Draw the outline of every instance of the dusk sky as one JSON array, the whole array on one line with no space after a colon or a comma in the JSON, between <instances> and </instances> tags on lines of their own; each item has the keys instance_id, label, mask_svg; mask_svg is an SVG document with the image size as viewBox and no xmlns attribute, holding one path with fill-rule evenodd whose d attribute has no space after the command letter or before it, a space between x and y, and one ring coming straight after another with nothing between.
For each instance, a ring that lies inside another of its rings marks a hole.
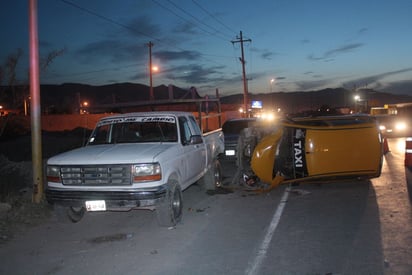
<instances>
[{"instance_id":1,"label":"dusk sky","mask_svg":"<svg viewBox=\"0 0 412 275\"><path fill-rule=\"evenodd\" d=\"M412 0L348 0L344 1L330 0L257 0L253 1L233 0L124 0L117 1L97 0L38 0L38 20L40 55L43 59L51 52L59 53L41 74L41 84L77 83L99 85L127 82L138 83L149 85L149 42L153 42L152 53L153 65L159 66L159 71L153 74L153 86L172 84L182 88L196 87L200 95L213 94L217 87L222 95L243 93L240 43L231 43L238 40L241 31L245 40L244 47L249 93L308 91L326 88L371 88L385 92L412 95ZM1 34L0 53L0 66L4 67L8 55L15 54L20 47L23 52L18 68L18 81L22 84L28 84L28 0L1 0L0 5Z\"/></svg>"}]
</instances>

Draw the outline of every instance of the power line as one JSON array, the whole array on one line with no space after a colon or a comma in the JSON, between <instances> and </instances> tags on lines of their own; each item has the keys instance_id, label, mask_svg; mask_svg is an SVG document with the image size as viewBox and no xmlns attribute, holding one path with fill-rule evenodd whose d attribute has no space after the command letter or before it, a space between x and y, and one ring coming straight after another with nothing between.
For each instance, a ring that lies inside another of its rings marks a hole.
<instances>
[{"instance_id":1,"label":"power line","mask_svg":"<svg viewBox=\"0 0 412 275\"><path fill-rule=\"evenodd\" d=\"M228 30L233 33L236 33L236 31L235 31L229 27L215 16L199 4L197 1L193 0L191 1L207 14L214 19L220 24Z\"/></svg>"},{"instance_id":2,"label":"power line","mask_svg":"<svg viewBox=\"0 0 412 275\"><path fill-rule=\"evenodd\" d=\"M158 41L160 41L161 40L152 36L142 32L136 29L121 23L102 15L90 10L80 6L70 1L66 0L60 0L60 1L72 6L85 12L102 19L119 26L133 31L149 38Z\"/></svg>"},{"instance_id":3,"label":"power line","mask_svg":"<svg viewBox=\"0 0 412 275\"><path fill-rule=\"evenodd\" d=\"M167 1L178 9L180 10L187 15L191 17L196 21L201 24L213 30L217 33L219 33L223 35L226 35L224 34L215 28L207 24L200 20L196 17L179 6L172 1L171 0L167 0ZM216 35L212 33L212 35L216 36L217 37ZM224 40L226 40L225 38Z\"/></svg>"},{"instance_id":4,"label":"power line","mask_svg":"<svg viewBox=\"0 0 412 275\"><path fill-rule=\"evenodd\" d=\"M70 5L87 13L91 15L95 16L111 23L126 29L128 29L147 37L157 41L158 42L162 42L162 40L158 38L152 36L148 34L142 32L131 27L102 15L98 13L80 6L70 1L66 0L59 0L62 2L66 4ZM170 12L177 16L183 20L193 24L193 23L183 18L155 0L151 0L154 2L163 8L164 8ZM186 50L177 46L173 44L168 45L172 47L182 51L186 51ZM205 56L208 54L204 54L200 53L200 55ZM209 32L212 36L213 34ZM207 33L207 30L203 30L206 31ZM226 41L228 40L223 40Z\"/></svg>"},{"instance_id":5,"label":"power line","mask_svg":"<svg viewBox=\"0 0 412 275\"><path fill-rule=\"evenodd\" d=\"M151 0L155 3L162 8L166 10L182 20L198 28L204 32L210 35L225 41L229 40L225 38L217 35L215 34L218 33L224 35L223 33L211 26L201 21L191 14L173 2L169 0L168 1L169 3L182 12L188 16L192 18L197 22L211 29L217 33L214 33L202 27L197 24L194 24L193 22L186 19L171 9L157 1L158 0Z\"/></svg>"},{"instance_id":6,"label":"power line","mask_svg":"<svg viewBox=\"0 0 412 275\"><path fill-rule=\"evenodd\" d=\"M68 5L72 6L89 14L104 20L108 22L118 26L126 29L131 30L136 33L138 33L162 44L162 40L145 33L142 32L136 29L119 22L91 10L83 7L72 2L68 0L59 0L62 2ZM207 61L218 64L219 65L223 65L221 64L216 61L205 57L208 55L200 52L199 54L205 61ZM152 0L160 6L166 9L182 19L183 20L188 21L179 16L171 10L165 7L159 3L155 0ZM174 44L167 44L171 47L177 49L181 51L187 51L184 49L179 47ZM88 71L90 72L85 72L80 74L86 74L90 73L99 72L100 71ZM220 38L226 41L228 40L222 38ZM215 35L213 34L209 32L208 32L212 35ZM190 21L189 22L192 24ZM103 71L105 70L100 70Z\"/></svg>"}]
</instances>

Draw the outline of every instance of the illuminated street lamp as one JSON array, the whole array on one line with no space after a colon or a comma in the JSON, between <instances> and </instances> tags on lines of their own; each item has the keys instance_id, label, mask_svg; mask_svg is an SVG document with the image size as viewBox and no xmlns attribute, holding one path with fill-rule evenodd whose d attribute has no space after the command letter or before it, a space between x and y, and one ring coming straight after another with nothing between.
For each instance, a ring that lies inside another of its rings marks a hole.
<instances>
[{"instance_id":1,"label":"illuminated street lamp","mask_svg":"<svg viewBox=\"0 0 412 275\"><path fill-rule=\"evenodd\" d=\"M359 95L355 95L354 97L355 103L355 112L359 112L359 107L358 107L360 100L361 100Z\"/></svg>"},{"instance_id":2,"label":"illuminated street lamp","mask_svg":"<svg viewBox=\"0 0 412 275\"><path fill-rule=\"evenodd\" d=\"M89 106L89 105L88 101L83 101L80 105L80 114L84 114L88 113L87 109Z\"/></svg>"},{"instance_id":3,"label":"illuminated street lamp","mask_svg":"<svg viewBox=\"0 0 412 275\"><path fill-rule=\"evenodd\" d=\"M27 96L27 98L25 95L24 100L24 112L25 116L27 116L29 111L31 96Z\"/></svg>"},{"instance_id":4,"label":"illuminated street lamp","mask_svg":"<svg viewBox=\"0 0 412 275\"><path fill-rule=\"evenodd\" d=\"M275 80L273 77L270 81L270 91L272 94L273 90L273 84L275 81Z\"/></svg>"}]
</instances>

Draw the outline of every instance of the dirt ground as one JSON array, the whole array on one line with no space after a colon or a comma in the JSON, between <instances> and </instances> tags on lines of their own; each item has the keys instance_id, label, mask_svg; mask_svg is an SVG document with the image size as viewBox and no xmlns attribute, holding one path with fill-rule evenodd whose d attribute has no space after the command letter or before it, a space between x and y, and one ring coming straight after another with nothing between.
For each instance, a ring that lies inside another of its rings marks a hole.
<instances>
[{"instance_id":1,"label":"dirt ground","mask_svg":"<svg viewBox=\"0 0 412 275\"><path fill-rule=\"evenodd\" d=\"M31 134L26 132L22 135L3 135L0 140L0 244L8 241L20 232L30 227L41 223L50 217L52 213L50 205L45 201L37 204L32 202L32 186L33 182L32 177L32 159ZM42 158L44 161L43 170L45 167L45 163L48 158L57 154L82 146L89 135L90 131L83 129L74 129L73 131L57 132L42 132Z\"/></svg>"}]
</instances>

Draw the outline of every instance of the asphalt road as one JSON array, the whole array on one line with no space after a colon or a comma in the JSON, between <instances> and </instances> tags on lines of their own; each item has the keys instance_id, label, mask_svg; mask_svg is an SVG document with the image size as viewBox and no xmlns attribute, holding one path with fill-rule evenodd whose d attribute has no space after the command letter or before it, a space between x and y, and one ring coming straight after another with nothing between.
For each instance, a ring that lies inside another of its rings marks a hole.
<instances>
[{"instance_id":1,"label":"asphalt road","mask_svg":"<svg viewBox=\"0 0 412 275\"><path fill-rule=\"evenodd\" d=\"M184 206L183 221L174 228L162 228L157 226L155 214L149 211L90 213L78 224L62 223L52 218L45 223L17 236L14 240L0 246L0 274L412 274L412 220L411 199L412 173L404 167L405 139L389 139L390 152L386 154L381 177L370 181L333 182L325 184L306 184L293 187L283 186L264 194L256 194L235 187L227 192L206 194L196 184L183 192ZM235 171L234 165L224 162L225 182L231 182Z\"/></svg>"}]
</instances>

